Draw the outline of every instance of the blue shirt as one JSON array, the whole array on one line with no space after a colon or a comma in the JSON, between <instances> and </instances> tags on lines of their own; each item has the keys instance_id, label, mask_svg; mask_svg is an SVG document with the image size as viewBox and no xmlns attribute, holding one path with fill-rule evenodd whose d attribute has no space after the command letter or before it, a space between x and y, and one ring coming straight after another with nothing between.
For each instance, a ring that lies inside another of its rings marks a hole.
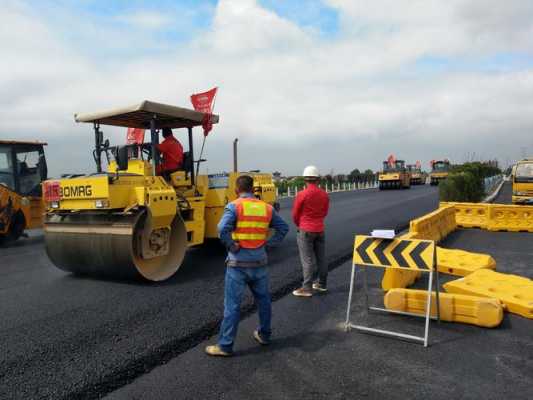
<instances>
[{"instance_id":1,"label":"blue shirt","mask_svg":"<svg viewBox=\"0 0 533 400\"><path fill-rule=\"evenodd\" d=\"M230 248L236 244L232 237L232 233L236 227L237 217L236 206L230 202L225 208L223 215L218 225L218 230L220 239L228 251L228 255L226 261L228 265L237 266L241 263L244 265L255 266L266 265L268 260L265 247L270 247L278 245L288 233L289 227L279 215L273 209L272 218L269 226L275 230L274 235L267 241L266 245L255 249L246 249L242 248L236 253L231 252ZM254 198L253 194L249 193L239 195L242 198Z\"/></svg>"}]
</instances>

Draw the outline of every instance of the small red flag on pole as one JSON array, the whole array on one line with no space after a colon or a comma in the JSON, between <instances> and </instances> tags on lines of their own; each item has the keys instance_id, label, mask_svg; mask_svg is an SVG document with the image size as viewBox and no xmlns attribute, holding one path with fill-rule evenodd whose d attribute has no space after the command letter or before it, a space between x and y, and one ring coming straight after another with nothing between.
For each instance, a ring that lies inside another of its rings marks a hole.
<instances>
[{"instance_id":1,"label":"small red flag on pole","mask_svg":"<svg viewBox=\"0 0 533 400\"><path fill-rule=\"evenodd\" d=\"M140 145L144 143L145 130L140 128L128 128L127 131L127 141L126 139L127 144L136 144Z\"/></svg>"},{"instance_id":2,"label":"small red flag on pole","mask_svg":"<svg viewBox=\"0 0 533 400\"><path fill-rule=\"evenodd\" d=\"M390 167L394 167L394 165L396 161L395 156L391 154L388 158L387 161Z\"/></svg>"},{"instance_id":3,"label":"small red flag on pole","mask_svg":"<svg viewBox=\"0 0 533 400\"><path fill-rule=\"evenodd\" d=\"M213 126L212 121L212 114L214 107L214 103L218 87L216 87L208 91L191 95L191 101L195 110L201 112L205 114L202 126L204 130L204 137L207 137Z\"/></svg>"}]
</instances>

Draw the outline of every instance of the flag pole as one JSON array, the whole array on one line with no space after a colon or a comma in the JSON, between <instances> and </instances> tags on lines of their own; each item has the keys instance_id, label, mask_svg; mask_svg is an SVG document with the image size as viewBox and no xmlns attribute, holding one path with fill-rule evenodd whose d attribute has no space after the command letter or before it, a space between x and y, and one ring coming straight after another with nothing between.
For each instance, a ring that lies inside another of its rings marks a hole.
<instances>
[{"instance_id":1,"label":"flag pole","mask_svg":"<svg viewBox=\"0 0 533 400\"><path fill-rule=\"evenodd\" d=\"M199 170L200 164L202 157L206 140L207 136L204 132L204 136L201 149L200 155L197 161L196 177L197 176L199 175ZM212 118L212 113L213 113L216 100L216 97L218 93L218 86L217 88L216 86L217 90L213 99L213 102L210 115L206 115L209 117L207 118Z\"/></svg>"}]
</instances>

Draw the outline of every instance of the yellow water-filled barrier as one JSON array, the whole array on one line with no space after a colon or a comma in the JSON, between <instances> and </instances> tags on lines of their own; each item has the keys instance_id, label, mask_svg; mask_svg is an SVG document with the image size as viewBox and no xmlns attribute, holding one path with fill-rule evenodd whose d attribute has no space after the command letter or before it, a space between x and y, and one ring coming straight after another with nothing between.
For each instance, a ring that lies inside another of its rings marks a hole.
<instances>
[{"instance_id":1,"label":"yellow water-filled barrier","mask_svg":"<svg viewBox=\"0 0 533 400\"><path fill-rule=\"evenodd\" d=\"M453 206L455 210L455 219L458 227L473 228L487 229L489 221L489 210L490 204L476 203L441 202L439 207L444 207Z\"/></svg>"},{"instance_id":2,"label":"yellow water-filled barrier","mask_svg":"<svg viewBox=\"0 0 533 400\"><path fill-rule=\"evenodd\" d=\"M455 207L451 205L442 205L440 208L432 212L410 222L410 233L416 233L418 238L437 242L443 239L457 228Z\"/></svg>"},{"instance_id":3,"label":"yellow water-filled barrier","mask_svg":"<svg viewBox=\"0 0 533 400\"><path fill-rule=\"evenodd\" d=\"M501 273L486 269L481 269L463 278L448 282L443 285L447 293L465 294L497 298L504 304L509 312L515 313L525 317L533 319L533 281L527 278L515 275Z\"/></svg>"},{"instance_id":4,"label":"yellow water-filled barrier","mask_svg":"<svg viewBox=\"0 0 533 400\"><path fill-rule=\"evenodd\" d=\"M477 253L454 249L448 249L437 247L437 264L439 272L459 276L466 276L479 269L490 269L494 270L496 267L496 262L493 257L487 254Z\"/></svg>"},{"instance_id":5,"label":"yellow water-filled barrier","mask_svg":"<svg viewBox=\"0 0 533 400\"><path fill-rule=\"evenodd\" d=\"M511 205L492 204L489 209L489 215L488 230L493 231L531 232L533 232L533 206Z\"/></svg>"},{"instance_id":6,"label":"yellow water-filled barrier","mask_svg":"<svg viewBox=\"0 0 533 400\"><path fill-rule=\"evenodd\" d=\"M445 293L440 293L439 299L440 305L440 318L445 321L465 323L485 327L496 327L501 323L503 316L503 308L501 302L495 298L490 298L468 295ZM427 291L410 289L391 289L384 297L384 303L386 308L390 310L413 313L422 315L426 312L427 295ZM436 299L435 292L432 292L431 316L436 318Z\"/></svg>"}]
</instances>

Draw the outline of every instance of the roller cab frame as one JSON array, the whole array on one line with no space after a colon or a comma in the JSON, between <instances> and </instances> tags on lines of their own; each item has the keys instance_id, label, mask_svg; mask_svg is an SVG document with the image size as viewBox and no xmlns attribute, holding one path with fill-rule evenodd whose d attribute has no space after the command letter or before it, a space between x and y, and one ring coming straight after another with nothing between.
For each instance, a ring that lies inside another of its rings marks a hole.
<instances>
[{"instance_id":1,"label":"roller cab frame","mask_svg":"<svg viewBox=\"0 0 533 400\"><path fill-rule=\"evenodd\" d=\"M42 201L41 184L47 177L47 166L44 148L47 143L34 141L0 140L0 242L13 241L24 235L24 231L28 229L40 228L42 224L43 205Z\"/></svg>"},{"instance_id":2,"label":"roller cab frame","mask_svg":"<svg viewBox=\"0 0 533 400\"><path fill-rule=\"evenodd\" d=\"M378 177L379 188L380 190L393 189L409 189L411 185L411 180L410 175L405 165L405 160L395 160L394 165L390 165L388 161L383 161L383 168Z\"/></svg>"},{"instance_id":3,"label":"roller cab frame","mask_svg":"<svg viewBox=\"0 0 533 400\"><path fill-rule=\"evenodd\" d=\"M533 205L533 158L527 158L520 161L513 167L511 179L512 179L512 203L517 205L524 204Z\"/></svg>"}]
</instances>

